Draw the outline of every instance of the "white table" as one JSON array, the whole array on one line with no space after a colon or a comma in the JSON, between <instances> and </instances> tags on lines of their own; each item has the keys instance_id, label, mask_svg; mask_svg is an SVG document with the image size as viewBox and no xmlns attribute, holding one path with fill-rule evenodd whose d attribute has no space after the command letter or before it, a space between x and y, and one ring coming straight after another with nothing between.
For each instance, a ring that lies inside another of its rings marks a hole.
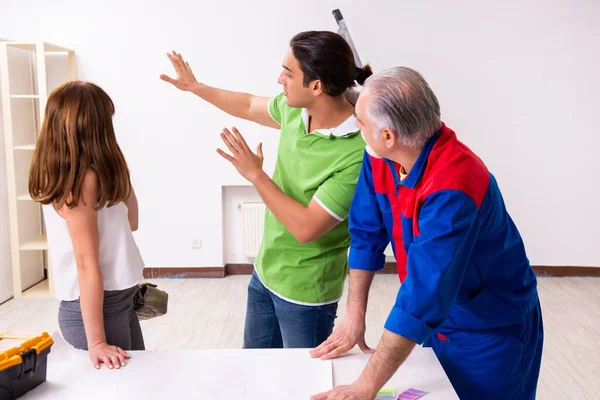
<instances>
[{"instance_id":1,"label":"white table","mask_svg":"<svg viewBox=\"0 0 600 400\"><path fill-rule=\"evenodd\" d=\"M434 400L459 399L432 349L416 346L412 352L403 364L384 387L396 389L398 394L410 388L420 389L429 392L421 400ZM356 348L345 356L333 360L333 380L334 386L351 384L357 379L368 362L370 355L366 355Z\"/></svg>"},{"instance_id":2,"label":"white table","mask_svg":"<svg viewBox=\"0 0 600 400\"><path fill-rule=\"evenodd\" d=\"M86 352L73 349L58 335L54 335L55 341L48 359L47 381L21 398L25 400L40 399L179 399L191 399L306 400L313 394L331 389L335 385L351 384L359 375L370 357L357 350L332 362L310 359L307 349L249 350L185 350L130 352L132 357L126 367L119 370L110 370L104 367L99 370L93 368ZM449 381L431 349L416 347L404 364L385 387L395 388L399 392L412 387L430 392L422 400L458 399Z\"/></svg>"}]
</instances>

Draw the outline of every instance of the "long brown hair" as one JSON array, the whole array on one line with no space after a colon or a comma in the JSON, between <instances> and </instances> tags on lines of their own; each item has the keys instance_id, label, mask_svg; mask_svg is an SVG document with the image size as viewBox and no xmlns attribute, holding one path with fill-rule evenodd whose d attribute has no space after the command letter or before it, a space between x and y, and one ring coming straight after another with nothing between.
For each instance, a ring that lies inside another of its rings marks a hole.
<instances>
[{"instance_id":1,"label":"long brown hair","mask_svg":"<svg viewBox=\"0 0 600 400\"><path fill-rule=\"evenodd\" d=\"M53 204L55 208L59 209L66 205L70 208L77 206L81 195L82 186L86 172L91 169L97 174L99 188L98 203L93 206L98 210L106 205L109 207L127 199L131 193L130 175L125 159L116 140L112 119L114 112L114 104L108 95L98 86L88 82L72 81L59 86L49 96L45 111L45 116L37 143L29 173L29 193L34 200L44 204Z\"/></svg>"}]
</instances>

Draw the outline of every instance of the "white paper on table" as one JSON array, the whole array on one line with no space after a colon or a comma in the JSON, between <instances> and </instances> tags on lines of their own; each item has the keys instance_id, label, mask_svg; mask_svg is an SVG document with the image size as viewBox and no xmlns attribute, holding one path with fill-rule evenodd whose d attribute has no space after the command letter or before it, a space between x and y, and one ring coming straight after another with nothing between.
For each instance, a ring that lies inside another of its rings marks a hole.
<instances>
[{"instance_id":1,"label":"white paper on table","mask_svg":"<svg viewBox=\"0 0 600 400\"><path fill-rule=\"evenodd\" d=\"M39 399L105 399L109 398L182 399L192 398L196 399L305 400L316 393L331 390L333 386L331 361L323 361L310 358L308 349L263 350L194 350L130 352L132 357L127 366L119 370L110 370L104 367L95 371L86 352L73 349L57 335L53 335L55 343L50 354L48 366L48 381L25 396L22 400Z\"/></svg>"}]
</instances>

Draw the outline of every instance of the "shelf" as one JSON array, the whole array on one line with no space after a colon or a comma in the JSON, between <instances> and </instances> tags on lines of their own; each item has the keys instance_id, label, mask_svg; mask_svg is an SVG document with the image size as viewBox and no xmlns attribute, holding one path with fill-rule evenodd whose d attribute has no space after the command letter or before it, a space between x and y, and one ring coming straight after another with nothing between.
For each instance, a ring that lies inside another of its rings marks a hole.
<instances>
[{"instance_id":1,"label":"shelf","mask_svg":"<svg viewBox=\"0 0 600 400\"><path fill-rule=\"evenodd\" d=\"M31 38L20 41L0 40L0 73L2 80L1 100L4 107L4 119L0 121L6 138L7 150L7 170L9 174L7 181L9 197L8 214L14 216L8 222L0 218L0 224L10 223L10 251L13 255L13 293L15 298L49 298L54 291L54 284L51 278L51 263L49 257L49 246L46 235L42 234L44 225L43 213L40 204L30 197L27 188L27 171L30 167L32 156L37 149L40 127L43 123L44 111L47 101L47 89L76 78L76 59L74 50ZM10 89L8 79L14 73L34 76L32 80L27 79L29 84ZM38 273L38 262L48 269L48 280L36 283L45 276ZM11 60L22 61L22 65L14 65ZM49 74L49 67L56 70ZM23 290L35 283L33 287Z\"/></svg>"},{"instance_id":2,"label":"shelf","mask_svg":"<svg viewBox=\"0 0 600 400\"><path fill-rule=\"evenodd\" d=\"M61 52L65 53L68 52L73 52L73 50L65 47L45 42L45 44L44 42L45 52L53 52L51 53Z\"/></svg>"},{"instance_id":3,"label":"shelf","mask_svg":"<svg viewBox=\"0 0 600 400\"><path fill-rule=\"evenodd\" d=\"M30 144L32 145L27 145L15 146L14 149L17 150L35 150L35 144Z\"/></svg>"},{"instance_id":4,"label":"shelf","mask_svg":"<svg viewBox=\"0 0 600 400\"><path fill-rule=\"evenodd\" d=\"M25 50L35 51L36 49L36 43L32 42L6 42L7 47L13 47Z\"/></svg>"},{"instance_id":5,"label":"shelf","mask_svg":"<svg viewBox=\"0 0 600 400\"><path fill-rule=\"evenodd\" d=\"M11 98L16 99L38 99L41 97L38 95L11 95Z\"/></svg>"},{"instance_id":6,"label":"shelf","mask_svg":"<svg viewBox=\"0 0 600 400\"><path fill-rule=\"evenodd\" d=\"M36 47L39 42L6 42L7 46L14 47L22 49L31 51L35 51ZM73 50L60 46L49 43L44 43L44 53L55 53L59 52L63 53L72 52Z\"/></svg>"},{"instance_id":7,"label":"shelf","mask_svg":"<svg viewBox=\"0 0 600 400\"><path fill-rule=\"evenodd\" d=\"M45 234L33 240L29 241L25 243L20 246L20 250L26 251L47 250L48 250L48 245L46 236Z\"/></svg>"},{"instance_id":8,"label":"shelf","mask_svg":"<svg viewBox=\"0 0 600 400\"><path fill-rule=\"evenodd\" d=\"M33 288L28 289L22 293L22 299L40 299L51 298L54 296L50 293L49 286L49 281L50 280L46 279L41 282L32 287Z\"/></svg>"}]
</instances>

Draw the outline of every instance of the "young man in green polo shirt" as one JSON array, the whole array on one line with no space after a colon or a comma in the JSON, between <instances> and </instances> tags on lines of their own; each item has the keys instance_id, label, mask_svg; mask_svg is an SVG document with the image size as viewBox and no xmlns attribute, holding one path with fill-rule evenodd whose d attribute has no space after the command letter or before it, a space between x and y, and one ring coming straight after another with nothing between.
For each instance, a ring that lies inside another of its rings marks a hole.
<instances>
[{"instance_id":1,"label":"young man in green polo shirt","mask_svg":"<svg viewBox=\"0 0 600 400\"><path fill-rule=\"evenodd\" d=\"M273 98L256 96L214 88L197 82L188 63L176 51L168 55L177 73L177 79L162 75L162 79L182 90L190 91L231 115L281 130L275 170L272 180L262 170L262 145L253 153L237 130L224 129L221 135L231 155L219 149L219 154L231 162L243 177L254 185L267 207L262 244L255 262L255 272L249 285L243 348L312 348L322 343L332 332L347 270L347 253L350 241L346 219L360 171L365 143L355 126L354 107L344 94L357 82L361 84L371 73L370 67L358 68L355 64L351 48L341 36L331 32L310 32L299 33L291 41L278 81L283 87L283 92Z\"/></svg>"}]
</instances>

